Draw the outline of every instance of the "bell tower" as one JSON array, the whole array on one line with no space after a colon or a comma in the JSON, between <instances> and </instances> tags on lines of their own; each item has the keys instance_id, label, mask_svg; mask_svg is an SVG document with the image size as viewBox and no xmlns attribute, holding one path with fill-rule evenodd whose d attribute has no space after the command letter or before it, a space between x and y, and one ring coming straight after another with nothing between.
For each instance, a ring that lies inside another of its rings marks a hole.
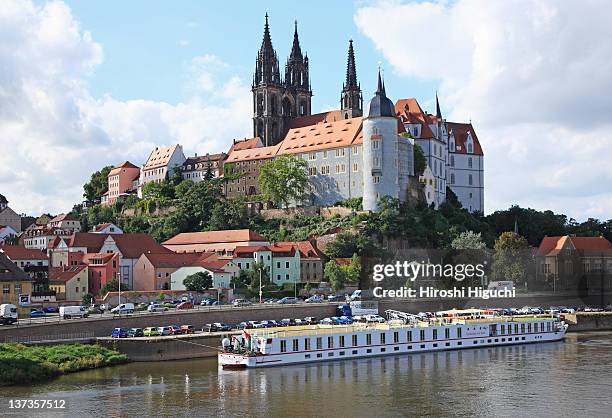
<instances>
[{"instance_id":1,"label":"bell tower","mask_svg":"<svg viewBox=\"0 0 612 418\"><path fill-rule=\"evenodd\" d=\"M345 119L361 116L363 115L363 100L360 85L357 80L355 58L352 38L349 42L348 56L347 61L346 79L343 85L343 89L341 95L341 101L340 105L342 112L342 117Z\"/></svg>"}]
</instances>

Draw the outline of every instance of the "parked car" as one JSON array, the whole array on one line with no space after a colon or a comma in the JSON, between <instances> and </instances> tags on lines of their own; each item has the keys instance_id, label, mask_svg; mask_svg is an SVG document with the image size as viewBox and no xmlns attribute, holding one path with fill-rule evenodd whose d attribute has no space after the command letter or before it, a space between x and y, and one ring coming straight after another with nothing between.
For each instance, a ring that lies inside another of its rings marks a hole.
<instances>
[{"instance_id":1,"label":"parked car","mask_svg":"<svg viewBox=\"0 0 612 418\"><path fill-rule=\"evenodd\" d=\"M159 329L156 327L146 327L143 332L144 336L157 336L161 335Z\"/></svg>"},{"instance_id":2,"label":"parked car","mask_svg":"<svg viewBox=\"0 0 612 418\"><path fill-rule=\"evenodd\" d=\"M195 331L195 329L193 325L181 325L181 329L183 330L183 334L193 334Z\"/></svg>"},{"instance_id":3,"label":"parked car","mask_svg":"<svg viewBox=\"0 0 612 418\"><path fill-rule=\"evenodd\" d=\"M202 327L202 331L207 332L232 331L231 330L231 326L230 326L226 324L217 322L218 323L215 323L205 324L203 328Z\"/></svg>"},{"instance_id":4,"label":"parked car","mask_svg":"<svg viewBox=\"0 0 612 418\"><path fill-rule=\"evenodd\" d=\"M204 298L206 299L202 299L200 303L201 306L209 306L213 305L214 302L216 302L216 300L212 298Z\"/></svg>"},{"instance_id":5,"label":"parked car","mask_svg":"<svg viewBox=\"0 0 612 418\"><path fill-rule=\"evenodd\" d=\"M285 318L280 321L280 325L283 326L295 326L296 324L294 319Z\"/></svg>"},{"instance_id":6,"label":"parked car","mask_svg":"<svg viewBox=\"0 0 612 418\"><path fill-rule=\"evenodd\" d=\"M249 301L245 299L237 299L232 302L233 306L236 307L249 306L253 304Z\"/></svg>"},{"instance_id":7,"label":"parked car","mask_svg":"<svg viewBox=\"0 0 612 418\"><path fill-rule=\"evenodd\" d=\"M171 325L170 327L172 331L172 335L181 335L184 333L182 328L176 325Z\"/></svg>"},{"instance_id":8,"label":"parked car","mask_svg":"<svg viewBox=\"0 0 612 418\"><path fill-rule=\"evenodd\" d=\"M328 295L327 299L329 302L333 302L344 301L344 297L343 297L339 295L331 294L329 295Z\"/></svg>"},{"instance_id":9,"label":"parked car","mask_svg":"<svg viewBox=\"0 0 612 418\"><path fill-rule=\"evenodd\" d=\"M79 318L85 318L89 315L86 308L82 306L63 306L59 308L59 312L60 318L64 319Z\"/></svg>"},{"instance_id":10,"label":"parked car","mask_svg":"<svg viewBox=\"0 0 612 418\"><path fill-rule=\"evenodd\" d=\"M293 304L298 303L299 300L295 297L284 297L277 302L277 303L282 304Z\"/></svg>"},{"instance_id":11,"label":"parked car","mask_svg":"<svg viewBox=\"0 0 612 418\"><path fill-rule=\"evenodd\" d=\"M249 329L253 328L253 326L251 322L249 321L250 322L243 321L236 325L236 329L242 330L243 329Z\"/></svg>"},{"instance_id":12,"label":"parked car","mask_svg":"<svg viewBox=\"0 0 612 418\"><path fill-rule=\"evenodd\" d=\"M159 330L160 335L164 336L168 335L172 335L173 331L172 327L168 326L161 326L163 327L158 327L158 332Z\"/></svg>"},{"instance_id":13,"label":"parked car","mask_svg":"<svg viewBox=\"0 0 612 418\"><path fill-rule=\"evenodd\" d=\"M362 292L361 290L356 290L351 294L350 299L353 301L361 300Z\"/></svg>"},{"instance_id":14,"label":"parked car","mask_svg":"<svg viewBox=\"0 0 612 418\"><path fill-rule=\"evenodd\" d=\"M190 309L194 308L194 306L192 302L188 301L185 301L180 303L175 307L178 309Z\"/></svg>"},{"instance_id":15,"label":"parked car","mask_svg":"<svg viewBox=\"0 0 612 418\"><path fill-rule=\"evenodd\" d=\"M382 317L382 316L375 314L372 314L368 315L364 315L365 322L376 323L382 323L386 322L385 318Z\"/></svg>"},{"instance_id":16,"label":"parked car","mask_svg":"<svg viewBox=\"0 0 612 418\"><path fill-rule=\"evenodd\" d=\"M151 304L147 307L147 311L150 312L161 312L166 311L169 309L159 304L153 303L155 304Z\"/></svg>"},{"instance_id":17,"label":"parked car","mask_svg":"<svg viewBox=\"0 0 612 418\"><path fill-rule=\"evenodd\" d=\"M46 313L42 310L32 310L30 313L30 318L34 318L45 317L46 315Z\"/></svg>"},{"instance_id":18,"label":"parked car","mask_svg":"<svg viewBox=\"0 0 612 418\"><path fill-rule=\"evenodd\" d=\"M304 301L307 303L320 303L324 301L322 297L318 295L313 295L311 296Z\"/></svg>"},{"instance_id":19,"label":"parked car","mask_svg":"<svg viewBox=\"0 0 612 418\"><path fill-rule=\"evenodd\" d=\"M267 321L270 327L280 327L281 325L275 320L269 320Z\"/></svg>"},{"instance_id":20,"label":"parked car","mask_svg":"<svg viewBox=\"0 0 612 418\"><path fill-rule=\"evenodd\" d=\"M128 330L128 337L143 337L144 335L143 329L139 328L132 328Z\"/></svg>"},{"instance_id":21,"label":"parked car","mask_svg":"<svg viewBox=\"0 0 612 418\"><path fill-rule=\"evenodd\" d=\"M612 310L612 304L610 305L608 305L604 307L604 311L609 312L611 312ZM575 313L573 312L572 312L570 313Z\"/></svg>"},{"instance_id":22,"label":"parked car","mask_svg":"<svg viewBox=\"0 0 612 418\"><path fill-rule=\"evenodd\" d=\"M95 307L95 306L87 309L87 311L89 315L96 314L103 314L103 312L99 307Z\"/></svg>"},{"instance_id":23,"label":"parked car","mask_svg":"<svg viewBox=\"0 0 612 418\"><path fill-rule=\"evenodd\" d=\"M264 301L265 304L271 304L276 303L280 300L276 298L270 298L265 300Z\"/></svg>"},{"instance_id":24,"label":"parked car","mask_svg":"<svg viewBox=\"0 0 612 418\"><path fill-rule=\"evenodd\" d=\"M149 304L145 303L138 303L140 304L136 305L136 311L144 311L148 309Z\"/></svg>"},{"instance_id":25,"label":"parked car","mask_svg":"<svg viewBox=\"0 0 612 418\"><path fill-rule=\"evenodd\" d=\"M333 318L326 317L328 318L324 318L319 321L319 324L326 325L331 325L335 322L331 319Z\"/></svg>"},{"instance_id":26,"label":"parked car","mask_svg":"<svg viewBox=\"0 0 612 418\"><path fill-rule=\"evenodd\" d=\"M294 321L296 326L302 325L306 325L304 321L302 319L298 318L297 317Z\"/></svg>"},{"instance_id":27,"label":"parked car","mask_svg":"<svg viewBox=\"0 0 612 418\"><path fill-rule=\"evenodd\" d=\"M59 313L59 308L54 306L46 306L48 307L44 307L43 310L46 313Z\"/></svg>"},{"instance_id":28,"label":"parked car","mask_svg":"<svg viewBox=\"0 0 612 418\"><path fill-rule=\"evenodd\" d=\"M111 313L116 314L130 314L134 312L135 308L134 304L132 303L123 303L111 309Z\"/></svg>"},{"instance_id":29,"label":"parked car","mask_svg":"<svg viewBox=\"0 0 612 418\"><path fill-rule=\"evenodd\" d=\"M317 319L314 317L309 317L311 316L307 317L306 317L303 319L305 323L309 325L313 325L318 323Z\"/></svg>"},{"instance_id":30,"label":"parked car","mask_svg":"<svg viewBox=\"0 0 612 418\"><path fill-rule=\"evenodd\" d=\"M111 334L111 337L116 338L127 338L128 336L128 330L125 328L114 328Z\"/></svg>"}]
</instances>

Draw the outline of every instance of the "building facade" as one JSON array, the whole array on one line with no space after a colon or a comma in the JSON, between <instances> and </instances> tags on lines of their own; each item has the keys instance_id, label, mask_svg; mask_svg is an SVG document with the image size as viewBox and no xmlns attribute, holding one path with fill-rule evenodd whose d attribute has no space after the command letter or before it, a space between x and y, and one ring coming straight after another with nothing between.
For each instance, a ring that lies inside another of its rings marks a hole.
<instances>
[{"instance_id":1,"label":"building facade","mask_svg":"<svg viewBox=\"0 0 612 418\"><path fill-rule=\"evenodd\" d=\"M196 156L187 158L181 167L182 177L187 180L198 182L209 179L218 178L223 174L223 164L228 155L224 153L218 153L216 154L208 154L201 156Z\"/></svg>"},{"instance_id":2,"label":"building facade","mask_svg":"<svg viewBox=\"0 0 612 418\"><path fill-rule=\"evenodd\" d=\"M114 167L108 174L108 190L105 196L102 197L102 204L110 205L114 204L119 197L128 195L136 192L138 187L140 174L140 168L128 161L126 161Z\"/></svg>"},{"instance_id":3,"label":"building facade","mask_svg":"<svg viewBox=\"0 0 612 418\"><path fill-rule=\"evenodd\" d=\"M142 189L147 183L154 182L160 183L171 175L175 169L180 169L186 159L181 145L176 145L161 147L157 147L152 151L144 165L142 166L140 174L140 182L138 188L138 196L142 198Z\"/></svg>"},{"instance_id":4,"label":"building facade","mask_svg":"<svg viewBox=\"0 0 612 418\"><path fill-rule=\"evenodd\" d=\"M4 195L0 194L0 225L8 226L12 228L15 232L21 232L21 216L12 210L8 205L8 201Z\"/></svg>"}]
</instances>

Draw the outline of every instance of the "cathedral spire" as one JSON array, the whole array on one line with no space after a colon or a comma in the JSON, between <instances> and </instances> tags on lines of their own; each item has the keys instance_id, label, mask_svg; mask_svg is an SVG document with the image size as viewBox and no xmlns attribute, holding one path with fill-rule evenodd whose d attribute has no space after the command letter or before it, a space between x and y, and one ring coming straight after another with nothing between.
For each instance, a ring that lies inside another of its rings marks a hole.
<instances>
[{"instance_id":1,"label":"cathedral spire","mask_svg":"<svg viewBox=\"0 0 612 418\"><path fill-rule=\"evenodd\" d=\"M347 62L346 79L345 84L345 88L356 87L358 86L357 79L356 71L355 58L353 46L353 41L351 38L349 41L349 45Z\"/></svg>"},{"instance_id":2,"label":"cathedral spire","mask_svg":"<svg viewBox=\"0 0 612 418\"><path fill-rule=\"evenodd\" d=\"M442 118L442 113L441 115L440 105L439 103L437 91L436 92L436 116L440 121Z\"/></svg>"},{"instance_id":3,"label":"cathedral spire","mask_svg":"<svg viewBox=\"0 0 612 418\"><path fill-rule=\"evenodd\" d=\"M301 50L299 40L297 25L297 20L295 20L294 23L295 25L293 43L292 48L289 60L301 60L303 59Z\"/></svg>"},{"instance_id":4,"label":"cathedral spire","mask_svg":"<svg viewBox=\"0 0 612 418\"><path fill-rule=\"evenodd\" d=\"M379 66L378 73L378 80L376 94L383 94L384 96L384 86L382 82L380 67Z\"/></svg>"},{"instance_id":5,"label":"cathedral spire","mask_svg":"<svg viewBox=\"0 0 612 418\"><path fill-rule=\"evenodd\" d=\"M274 49L272 43L269 26L268 15L266 12L265 19L264 32L261 47L258 53L256 64L255 79L254 86L263 83L280 83L280 77L278 60Z\"/></svg>"}]
</instances>

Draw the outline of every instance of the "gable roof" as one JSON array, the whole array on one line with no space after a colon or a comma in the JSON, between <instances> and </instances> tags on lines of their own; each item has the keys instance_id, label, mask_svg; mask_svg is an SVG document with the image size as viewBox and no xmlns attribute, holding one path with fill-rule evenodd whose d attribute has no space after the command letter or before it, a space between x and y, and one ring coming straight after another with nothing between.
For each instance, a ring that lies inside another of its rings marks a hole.
<instances>
[{"instance_id":1,"label":"gable roof","mask_svg":"<svg viewBox=\"0 0 612 418\"><path fill-rule=\"evenodd\" d=\"M228 152L229 155L232 151L236 151L250 149L258 147L263 147L263 143L259 137L255 137L253 138L246 139L240 140L234 140L234 141Z\"/></svg>"},{"instance_id":2,"label":"gable roof","mask_svg":"<svg viewBox=\"0 0 612 418\"><path fill-rule=\"evenodd\" d=\"M177 245L204 244L228 243L235 242L258 241L267 242L266 238L251 230L247 229L241 229L239 230L226 230L201 232L181 233L162 243L165 245Z\"/></svg>"},{"instance_id":3,"label":"gable roof","mask_svg":"<svg viewBox=\"0 0 612 418\"><path fill-rule=\"evenodd\" d=\"M167 166L175 152L179 146L178 144L164 147L157 147L152 151L143 167L143 170L147 170L162 167Z\"/></svg>"},{"instance_id":4,"label":"gable roof","mask_svg":"<svg viewBox=\"0 0 612 418\"><path fill-rule=\"evenodd\" d=\"M417 124L421 125L420 134L419 138L433 138L435 137L429 126L432 122L431 117L424 112L418 102L415 98L408 98L406 99L399 99L395 105L395 110L402 124Z\"/></svg>"},{"instance_id":5,"label":"gable roof","mask_svg":"<svg viewBox=\"0 0 612 418\"><path fill-rule=\"evenodd\" d=\"M447 122L449 136L452 134L455 139L455 150L448 152L460 154L468 154L467 152L466 141L468 137L468 133L470 133L473 141L474 149L472 154L477 155L484 155L479 140L471 123L467 123Z\"/></svg>"},{"instance_id":6,"label":"gable roof","mask_svg":"<svg viewBox=\"0 0 612 418\"><path fill-rule=\"evenodd\" d=\"M34 281L28 277L24 271L23 271L4 254L0 252L0 281Z\"/></svg>"},{"instance_id":7,"label":"gable roof","mask_svg":"<svg viewBox=\"0 0 612 418\"><path fill-rule=\"evenodd\" d=\"M288 123L288 128L292 129L309 126L320 123L334 122L343 119L342 114L342 110L338 109L300 117L290 119Z\"/></svg>"},{"instance_id":8,"label":"gable roof","mask_svg":"<svg viewBox=\"0 0 612 418\"><path fill-rule=\"evenodd\" d=\"M356 139L362 128L362 117L356 117L349 119L342 119L332 122L323 122L308 126L290 129L282 142L279 143L280 147L278 154L288 154L308 152L316 150L346 147L354 144Z\"/></svg>"},{"instance_id":9,"label":"gable roof","mask_svg":"<svg viewBox=\"0 0 612 418\"><path fill-rule=\"evenodd\" d=\"M48 257L45 251L34 249L29 249L24 246L10 245L0 246L0 251L7 255L10 259L14 261L21 260L48 260Z\"/></svg>"},{"instance_id":10,"label":"gable roof","mask_svg":"<svg viewBox=\"0 0 612 418\"><path fill-rule=\"evenodd\" d=\"M612 254L612 244L604 237L579 237L566 235L568 236L547 236L543 238L537 250L536 256L552 256L557 254L564 249L568 249L567 243L570 250L576 250L586 254L587 253L601 253Z\"/></svg>"},{"instance_id":11,"label":"gable roof","mask_svg":"<svg viewBox=\"0 0 612 418\"><path fill-rule=\"evenodd\" d=\"M52 268L49 269L49 281L59 283L66 283L77 275L84 270L88 266L82 265L76 265L74 266L68 266Z\"/></svg>"},{"instance_id":12,"label":"gable roof","mask_svg":"<svg viewBox=\"0 0 612 418\"><path fill-rule=\"evenodd\" d=\"M290 245L297 249L300 253L301 258L323 258L325 257L324 253L319 250L311 241L292 241L288 242L278 242L277 244L282 246L286 246Z\"/></svg>"},{"instance_id":13,"label":"gable roof","mask_svg":"<svg viewBox=\"0 0 612 418\"><path fill-rule=\"evenodd\" d=\"M108 175L109 177L115 175L119 174L122 170L123 169L139 169L139 167L135 166L135 165L128 161L126 161L116 166L110 171Z\"/></svg>"},{"instance_id":14,"label":"gable roof","mask_svg":"<svg viewBox=\"0 0 612 418\"><path fill-rule=\"evenodd\" d=\"M137 258L144 253L167 253L171 251L156 242L151 235L144 233L105 234L86 232L76 232L67 241L68 247L86 247L88 253L95 253L99 252L107 238L111 237L116 244L119 250L124 258Z\"/></svg>"},{"instance_id":15,"label":"gable roof","mask_svg":"<svg viewBox=\"0 0 612 418\"><path fill-rule=\"evenodd\" d=\"M277 153L281 143L273 146L251 148L231 151L226 161L229 163L241 161L268 159L273 158Z\"/></svg>"},{"instance_id":16,"label":"gable roof","mask_svg":"<svg viewBox=\"0 0 612 418\"><path fill-rule=\"evenodd\" d=\"M48 223L60 222L65 221L76 221L80 220L70 213L63 214L63 213L58 215L51 219Z\"/></svg>"},{"instance_id":17,"label":"gable roof","mask_svg":"<svg viewBox=\"0 0 612 418\"><path fill-rule=\"evenodd\" d=\"M153 254L145 253L143 254L155 268L178 268L186 266L192 266L203 256L198 253L177 253L169 252L171 253L159 254Z\"/></svg>"}]
</instances>

